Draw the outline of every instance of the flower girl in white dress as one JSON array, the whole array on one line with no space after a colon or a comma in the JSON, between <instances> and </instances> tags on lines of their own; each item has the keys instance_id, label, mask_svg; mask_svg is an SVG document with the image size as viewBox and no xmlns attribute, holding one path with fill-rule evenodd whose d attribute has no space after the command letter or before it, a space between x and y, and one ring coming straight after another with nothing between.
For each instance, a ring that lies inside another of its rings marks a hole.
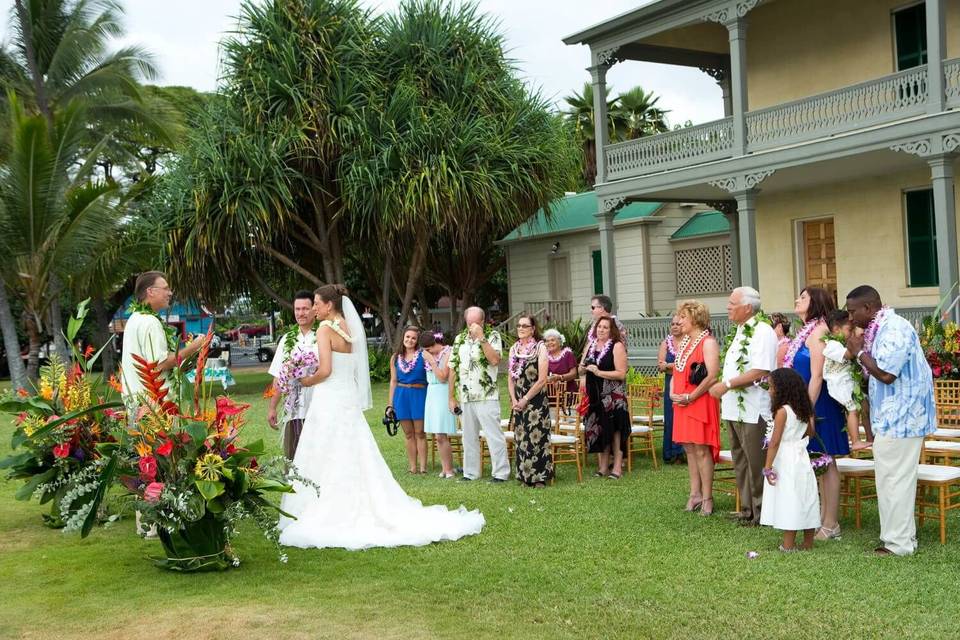
<instances>
[{"instance_id":1,"label":"flower girl in white dress","mask_svg":"<svg viewBox=\"0 0 960 640\"><path fill-rule=\"evenodd\" d=\"M806 550L812 547L815 531L821 526L820 509L817 482L807 450L808 438L815 434L813 409L804 380L794 369L780 368L771 373L769 383L774 424L767 451L766 463L763 472L765 478L760 523L785 531L780 551L797 550L796 537L798 531L804 531L803 544L798 548Z\"/></svg>"}]
</instances>

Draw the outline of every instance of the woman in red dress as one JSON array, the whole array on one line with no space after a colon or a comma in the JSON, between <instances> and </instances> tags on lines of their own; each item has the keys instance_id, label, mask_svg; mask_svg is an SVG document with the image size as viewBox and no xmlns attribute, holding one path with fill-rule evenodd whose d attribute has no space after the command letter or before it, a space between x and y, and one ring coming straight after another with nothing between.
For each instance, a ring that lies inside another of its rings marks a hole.
<instances>
[{"instance_id":1,"label":"woman in red dress","mask_svg":"<svg viewBox=\"0 0 960 640\"><path fill-rule=\"evenodd\" d=\"M690 481L690 492L685 511L700 510L702 515L711 515L713 511L713 498L712 494L714 466L719 457L720 439L718 402L708 392L710 387L717 379L719 368L719 347L709 331L710 316L707 307L698 301L690 300L681 303L677 312L683 337L678 344L673 376L671 399L674 405L673 441L682 445L686 454Z\"/></svg>"}]
</instances>

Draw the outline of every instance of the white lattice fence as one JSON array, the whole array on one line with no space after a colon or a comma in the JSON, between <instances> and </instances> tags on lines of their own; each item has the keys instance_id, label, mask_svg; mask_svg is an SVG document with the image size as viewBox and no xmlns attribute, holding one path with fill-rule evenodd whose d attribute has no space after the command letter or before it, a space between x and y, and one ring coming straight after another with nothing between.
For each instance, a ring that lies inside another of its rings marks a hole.
<instances>
[{"instance_id":1,"label":"white lattice fence","mask_svg":"<svg viewBox=\"0 0 960 640\"><path fill-rule=\"evenodd\" d=\"M675 253L677 285L677 296L691 296L711 294L720 294L729 291L733 280L732 273L731 256L728 245L718 245L709 247L685 249L678 249Z\"/></svg>"}]
</instances>

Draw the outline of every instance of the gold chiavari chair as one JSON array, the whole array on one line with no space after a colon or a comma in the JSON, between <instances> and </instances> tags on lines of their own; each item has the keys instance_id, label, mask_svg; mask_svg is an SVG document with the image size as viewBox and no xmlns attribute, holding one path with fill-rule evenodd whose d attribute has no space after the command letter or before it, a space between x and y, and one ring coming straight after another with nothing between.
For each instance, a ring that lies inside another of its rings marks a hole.
<instances>
[{"instance_id":1,"label":"gold chiavari chair","mask_svg":"<svg viewBox=\"0 0 960 640\"><path fill-rule=\"evenodd\" d=\"M627 384L627 392L628 410L632 418L631 423L631 433L628 439L627 456L627 470L632 472L632 461L634 453L649 453L654 469L659 469L654 434L654 414L662 405L662 393L659 384Z\"/></svg>"}]
</instances>

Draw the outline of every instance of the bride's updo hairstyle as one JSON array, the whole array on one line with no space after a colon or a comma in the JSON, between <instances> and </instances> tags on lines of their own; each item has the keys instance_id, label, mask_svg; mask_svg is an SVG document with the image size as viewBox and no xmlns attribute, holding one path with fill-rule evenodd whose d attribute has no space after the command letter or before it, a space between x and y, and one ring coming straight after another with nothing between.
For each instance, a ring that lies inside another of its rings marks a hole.
<instances>
[{"instance_id":1,"label":"bride's updo hairstyle","mask_svg":"<svg viewBox=\"0 0 960 640\"><path fill-rule=\"evenodd\" d=\"M318 296L326 303L332 303L335 311L342 314L342 298L349 295L347 288L339 284L326 284L314 290L314 295Z\"/></svg>"}]
</instances>

